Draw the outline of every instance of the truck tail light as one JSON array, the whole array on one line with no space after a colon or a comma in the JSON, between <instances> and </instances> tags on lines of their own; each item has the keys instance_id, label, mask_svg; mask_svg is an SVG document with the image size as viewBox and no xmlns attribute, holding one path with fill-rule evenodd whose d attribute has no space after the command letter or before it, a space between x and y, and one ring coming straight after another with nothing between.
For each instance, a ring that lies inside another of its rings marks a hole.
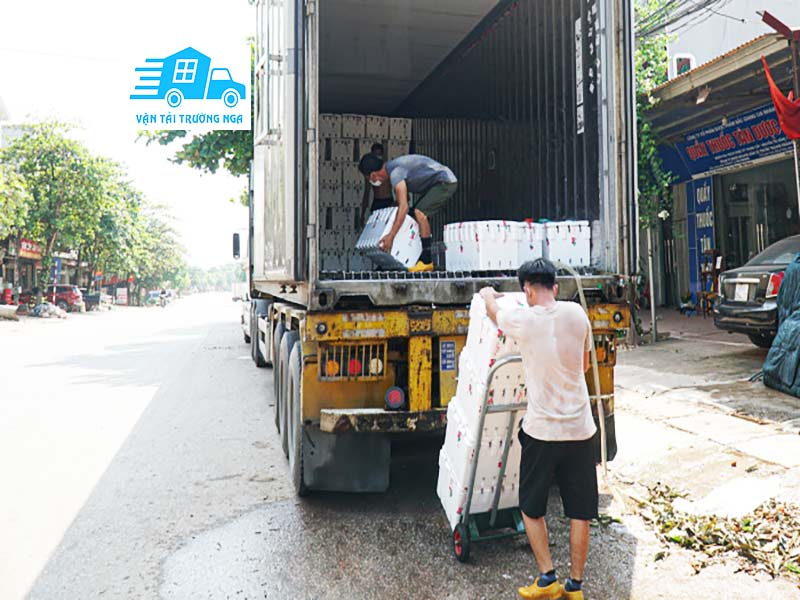
<instances>
[{"instance_id":1,"label":"truck tail light","mask_svg":"<svg viewBox=\"0 0 800 600\"><path fill-rule=\"evenodd\" d=\"M785 272L778 272L770 274L769 282L767 288L766 294L765 298L773 298L777 297L781 284L784 278Z\"/></svg>"},{"instance_id":2,"label":"truck tail light","mask_svg":"<svg viewBox=\"0 0 800 600\"><path fill-rule=\"evenodd\" d=\"M405 394L401 388L394 386L385 391L385 405L387 410L400 410L404 407L405 401Z\"/></svg>"}]
</instances>

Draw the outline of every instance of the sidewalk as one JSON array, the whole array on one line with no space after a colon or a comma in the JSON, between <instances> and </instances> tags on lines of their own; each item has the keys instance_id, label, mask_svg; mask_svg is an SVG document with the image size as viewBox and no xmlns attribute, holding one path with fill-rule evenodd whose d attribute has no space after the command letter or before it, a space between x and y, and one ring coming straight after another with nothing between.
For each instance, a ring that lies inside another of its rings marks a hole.
<instances>
[{"instance_id":1,"label":"sidewalk","mask_svg":"<svg viewBox=\"0 0 800 600\"><path fill-rule=\"evenodd\" d=\"M620 349L616 371L616 425L619 454L609 467L610 485L607 491L614 496L611 512L653 548L661 545L663 550L648 557L637 554L634 590L649 588L648 595L632 594L631 598L683 598L681 589L696 596L699 589L708 590L715 599L736 580L736 591L726 592L724 598L784 598L800 596L797 581L774 579L765 573L755 577L739 571L743 560L732 557L698 570L690 565L704 562L703 554L684 550L677 544L665 544L656 538L652 526L641 519L642 503L656 484L665 484L686 497L674 500L673 507L683 512L742 518L772 497L800 505L800 400L746 380L760 369L767 351L754 347L745 336L731 335L715 329L712 320L698 316L686 317L673 310L658 311L659 332L670 331L670 340L632 349ZM678 581L653 595L653 577L678 577ZM688 579L675 574L684 572L693 576Z\"/></svg>"}]
</instances>

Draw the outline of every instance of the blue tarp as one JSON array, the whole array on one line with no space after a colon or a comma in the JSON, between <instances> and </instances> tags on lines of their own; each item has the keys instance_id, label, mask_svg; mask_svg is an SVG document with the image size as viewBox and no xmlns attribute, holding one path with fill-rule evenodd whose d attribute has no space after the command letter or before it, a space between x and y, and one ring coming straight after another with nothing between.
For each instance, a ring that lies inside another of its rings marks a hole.
<instances>
[{"instance_id":1,"label":"blue tarp","mask_svg":"<svg viewBox=\"0 0 800 600\"><path fill-rule=\"evenodd\" d=\"M780 288L777 301L779 330L768 354L763 367L765 385L800 398L800 254L798 254L786 269L785 276Z\"/></svg>"}]
</instances>

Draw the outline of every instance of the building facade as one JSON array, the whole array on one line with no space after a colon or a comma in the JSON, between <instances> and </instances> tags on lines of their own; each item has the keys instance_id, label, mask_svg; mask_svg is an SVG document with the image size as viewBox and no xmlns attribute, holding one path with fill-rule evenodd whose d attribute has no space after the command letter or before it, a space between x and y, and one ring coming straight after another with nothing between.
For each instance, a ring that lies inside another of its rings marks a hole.
<instances>
[{"instance_id":1,"label":"building facade","mask_svg":"<svg viewBox=\"0 0 800 600\"><path fill-rule=\"evenodd\" d=\"M741 266L772 243L800 232L800 210L792 144L782 132L771 100L761 58L765 57L776 82L786 93L791 89L792 78L790 54L786 41L776 35L766 34L669 82L654 92L660 103L648 116L660 138L660 152L664 165L674 176L672 214L660 233L658 260L662 267L658 282L660 303L677 304L690 295L695 302L699 292L709 287L710 260L723 270Z\"/></svg>"}]
</instances>

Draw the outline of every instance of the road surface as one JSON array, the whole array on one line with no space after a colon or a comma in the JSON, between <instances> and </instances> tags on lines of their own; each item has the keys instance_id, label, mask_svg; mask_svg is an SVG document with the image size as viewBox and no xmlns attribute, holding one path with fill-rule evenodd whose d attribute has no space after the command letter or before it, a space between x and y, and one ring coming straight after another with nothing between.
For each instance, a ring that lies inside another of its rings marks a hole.
<instances>
[{"instance_id":1,"label":"road surface","mask_svg":"<svg viewBox=\"0 0 800 600\"><path fill-rule=\"evenodd\" d=\"M270 369L255 369L238 325L238 306L227 293L191 296L164 309L116 309L108 313L71 315L66 321L27 320L20 323L0 323L0 472L0 598L73 599L407 599L479 599L516 598L516 587L534 576L533 559L523 539L494 541L474 546L472 563L461 565L451 557L449 529L435 493L439 441L394 448L391 491L372 495L317 494L299 501L290 490L286 465L273 424ZM626 518L625 522L592 528L592 546L586 577L587 597L595 599L669 598L653 592L658 581L670 580L689 561L674 549L667 560L655 564L652 557L662 548L652 534ZM561 575L567 575L568 533L556 495L551 495L550 522L554 558ZM607 511L613 496L601 494L601 511ZM724 571L719 579L733 582L733 571ZM684 583L694 585L689 572Z\"/></svg>"}]
</instances>

